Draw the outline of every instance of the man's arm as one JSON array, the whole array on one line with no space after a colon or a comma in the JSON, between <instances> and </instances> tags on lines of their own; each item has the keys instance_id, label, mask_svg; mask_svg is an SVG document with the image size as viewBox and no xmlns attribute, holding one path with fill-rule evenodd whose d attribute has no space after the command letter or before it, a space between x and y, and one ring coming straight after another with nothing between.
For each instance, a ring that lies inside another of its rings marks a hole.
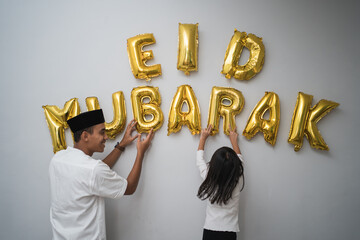
<instances>
[{"instance_id":1,"label":"man's arm","mask_svg":"<svg viewBox=\"0 0 360 240\"><path fill-rule=\"evenodd\" d=\"M151 142L154 136L154 133L152 128L151 130L147 136L144 140L141 140L141 136L138 137L137 144L137 153L135 161L133 167L128 176L127 179L128 184L125 193L125 195L131 195L136 191L140 177L144 155L150 145Z\"/></svg>"},{"instance_id":2,"label":"man's arm","mask_svg":"<svg viewBox=\"0 0 360 240\"><path fill-rule=\"evenodd\" d=\"M131 136L132 132L135 131L135 127L137 122L133 119L127 126L123 138L119 144L119 148L114 148L114 150L110 152L110 154L102 161L106 164L111 168L114 166L121 154L124 151L119 149L124 149L127 145L131 144L139 135Z\"/></svg>"}]
</instances>

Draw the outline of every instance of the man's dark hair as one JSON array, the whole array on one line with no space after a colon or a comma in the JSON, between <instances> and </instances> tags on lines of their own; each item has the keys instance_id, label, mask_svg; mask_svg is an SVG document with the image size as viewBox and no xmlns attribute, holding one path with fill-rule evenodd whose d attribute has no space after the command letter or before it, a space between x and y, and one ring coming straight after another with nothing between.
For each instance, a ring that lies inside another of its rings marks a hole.
<instances>
[{"instance_id":1,"label":"man's dark hair","mask_svg":"<svg viewBox=\"0 0 360 240\"><path fill-rule=\"evenodd\" d=\"M81 137L81 134L85 131L91 134L93 133L93 126L90 127L76 131L73 135L74 136L74 140L75 142L79 142Z\"/></svg>"}]
</instances>

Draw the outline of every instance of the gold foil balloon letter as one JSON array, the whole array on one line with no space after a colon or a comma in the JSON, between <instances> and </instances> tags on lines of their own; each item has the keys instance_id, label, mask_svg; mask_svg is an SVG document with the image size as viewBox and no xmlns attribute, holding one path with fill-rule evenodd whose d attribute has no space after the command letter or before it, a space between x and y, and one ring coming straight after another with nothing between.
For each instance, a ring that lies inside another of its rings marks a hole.
<instances>
[{"instance_id":1,"label":"gold foil balloon letter","mask_svg":"<svg viewBox=\"0 0 360 240\"><path fill-rule=\"evenodd\" d=\"M328 146L323 139L316 125L317 122L333 109L339 105L338 103L322 99L317 103L314 107L310 108L311 106L313 96L309 95L299 92L293 115L292 120L291 126L289 134L288 142L295 145L294 148L295 151L299 151L302 147L304 134L305 134L309 141L311 147L322 150L329 150Z\"/></svg>"},{"instance_id":2,"label":"gold foil balloon letter","mask_svg":"<svg viewBox=\"0 0 360 240\"><path fill-rule=\"evenodd\" d=\"M263 132L265 140L270 144L275 145L280 119L280 102L277 94L272 92L266 92L265 95L254 108L249 118L246 126L243 132L243 134L248 140L255 136L256 133L260 131ZM266 111L270 111L268 120L264 119L263 117Z\"/></svg>"},{"instance_id":3,"label":"gold foil balloon letter","mask_svg":"<svg viewBox=\"0 0 360 240\"><path fill-rule=\"evenodd\" d=\"M112 98L113 110L114 114L113 121L109 123L105 123L105 127L107 136L112 139L113 139L124 129L126 121L126 110L124 96L122 91L120 91L112 94ZM99 103L97 97L89 97L87 98L86 99L86 103L88 111L97 110L95 109L100 109Z\"/></svg>"},{"instance_id":4,"label":"gold foil balloon letter","mask_svg":"<svg viewBox=\"0 0 360 240\"><path fill-rule=\"evenodd\" d=\"M239 114L243 108L244 102L244 98L241 92L233 88L213 87L210 100L209 108L208 123L208 127L210 124L214 127L210 135L213 135L219 132L219 126L220 116L224 117L223 118L223 127L225 135L229 135L230 125L233 130L236 126L235 119L235 115ZM228 103L224 102L227 101Z\"/></svg>"},{"instance_id":5,"label":"gold foil balloon letter","mask_svg":"<svg viewBox=\"0 0 360 240\"><path fill-rule=\"evenodd\" d=\"M295 151L299 151L301 148L303 143L304 133L311 104L313 97L312 95L308 95L301 92L299 92L297 98L297 100L293 114L292 121L289 134L288 142L295 145L294 148Z\"/></svg>"},{"instance_id":6,"label":"gold foil balloon letter","mask_svg":"<svg viewBox=\"0 0 360 240\"><path fill-rule=\"evenodd\" d=\"M52 106L48 105L42 106L44 110L45 116L50 132L52 140L53 148L53 152L56 153L56 152L67 148L65 137L65 128L68 128L67 120L76 116L80 113L80 109L79 104L77 98L73 98L65 103L63 110L56 106Z\"/></svg>"},{"instance_id":7,"label":"gold foil balloon letter","mask_svg":"<svg viewBox=\"0 0 360 240\"><path fill-rule=\"evenodd\" d=\"M127 40L127 47L130 64L133 74L135 78L142 79L151 80L151 78L161 75L161 66L160 64L148 66L144 63L148 60L153 59L153 54L151 50L147 51L143 51L143 46L148 45L155 43L155 39L153 34L141 34L143 35L138 35Z\"/></svg>"},{"instance_id":8,"label":"gold foil balloon letter","mask_svg":"<svg viewBox=\"0 0 360 240\"><path fill-rule=\"evenodd\" d=\"M132 106L134 118L136 119L138 124L136 125L138 133L148 132L152 129L155 131L161 127L163 123L163 114L160 108L161 101L161 97L158 88L152 87L143 86L139 87L133 89L131 93ZM148 103L145 103L145 100L148 100ZM149 120L148 117L152 117Z\"/></svg>"},{"instance_id":9,"label":"gold foil balloon letter","mask_svg":"<svg viewBox=\"0 0 360 240\"><path fill-rule=\"evenodd\" d=\"M185 72L188 76L190 71L197 71L198 49L198 24L183 24L179 23L178 57L177 69Z\"/></svg>"},{"instance_id":10,"label":"gold foil balloon letter","mask_svg":"<svg viewBox=\"0 0 360 240\"><path fill-rule=\"evenodd\" d=\"M168 131L168 135L177 132L181 129L182 125L187 125L192 134L199 134L201 130L201 126L200 111L199 105L191 86L187 85L181 85L178 89L173 99L170 110L169 114ZM183 104L187 104L189 110L183 113L182 108Z\"/></svg>"},{"instance_id":11,"label":"gold foil balloon letter","mask_svg":"<svg viewBox=\"0 0 360 240\"><path fill-rule=\"evenodd\" d=\"M262 38L257 37L253 34L248 34L245 32L240 32L235 29L234 34L227 48L224 61L223 67L221 73L225 75L225 77L229 79L233 77L239 80L248 80L255 76L256 74L260 72L264 63L265 52L265 48L262 42ZM250 55L249 59L245 65L238 66L239 60L242 52L243 46L250 50Z\"/></svg>"}]
</instances>

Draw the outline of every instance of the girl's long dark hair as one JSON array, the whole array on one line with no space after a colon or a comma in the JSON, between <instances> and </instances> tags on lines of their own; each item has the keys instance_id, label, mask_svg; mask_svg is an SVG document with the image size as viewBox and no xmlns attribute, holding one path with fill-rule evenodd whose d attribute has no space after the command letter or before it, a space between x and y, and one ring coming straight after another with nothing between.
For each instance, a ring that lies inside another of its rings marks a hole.
<instances>
[{"instance_id":1,"label":"girl's long dark hair","mask_svg":"<svg viewBox=\"0 0 360 240\"><path fill-rule=\"evenodd\" d=\"M207 176L204 181L199 188L197 196L201 199L204 200L208 198L211 203L226 204L231 197L232 197L232 193L239 181L239 178L243 176L244 172L242 163L237 155L234 150L228 147L221 147L214 153L209 164L209 168ZM245 185L243 180L241 191Z\"/></svg>"}]
</instances>

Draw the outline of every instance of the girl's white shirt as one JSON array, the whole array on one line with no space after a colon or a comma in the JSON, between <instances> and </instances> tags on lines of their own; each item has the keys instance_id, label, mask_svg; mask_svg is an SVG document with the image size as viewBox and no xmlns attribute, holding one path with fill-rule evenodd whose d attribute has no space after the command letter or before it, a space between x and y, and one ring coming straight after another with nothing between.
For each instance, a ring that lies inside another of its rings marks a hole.
<instances>
[{"instance_id":1,"label":"girl's white shirt","mask_svg":"<svg viewBox=\"0 0 360 240\"><path fill-rule=\"evenodd\" d=\"M206 229L216 231L240 232L238 220L239 209L240 189L243 184L239 184L242 180L242 176L234 189L231 197L226 205L223 204L221 205L214 203L212 205L208 198L207 200L206 217L204 227ZM208 172L208 165L204 157L204 150L198 150L197 153L196 165L198 166L203 181L206 177ZM243 163L243 156L239 153L238 156Z\"/></svg>"}]
</instances>

